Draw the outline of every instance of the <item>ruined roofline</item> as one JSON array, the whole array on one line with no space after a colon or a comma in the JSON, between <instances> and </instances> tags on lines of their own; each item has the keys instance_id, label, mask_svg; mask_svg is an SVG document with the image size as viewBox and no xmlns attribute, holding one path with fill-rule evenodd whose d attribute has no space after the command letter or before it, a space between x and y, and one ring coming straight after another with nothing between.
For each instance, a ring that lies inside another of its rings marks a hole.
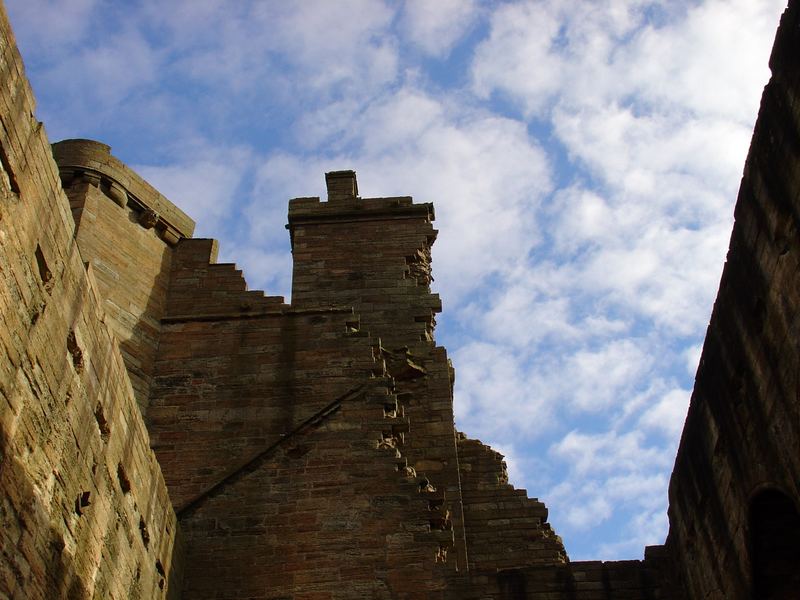
<instances>
[{"instance_id":1,"label":"ruined roofline","mask_svg":"<svg viewBox=\"0 0 800 600\"><path fill-rule=\"evenodd\" d=\"M294 249L294 228L298 225L312 225L316 223L341 223L379 220L383 221L401 219L422 219L428 222L435 221L435 213L433 203L414 203L411 196L361 198L358 194L357 174L352 170L325 172L328 201L323 201L318 197L302 197L294 198L289 201L288 220L286 227L290 233L291 244ZM434 242L437 233L434 229L429 245Z\"/></svg>"},{"instance_id":2,"label":"ruined roofline","mask_svg":"<svg viewBox=\"0 0 800 600\"><path fill-rule=\"evenodd\" d=\"M115 202L122 207L129 206L140 215L138 220L146 228L155 228L164 241L173 245L180 239L192 237L196 224L191 218L124 163L112 155L110 146L97 141L85 139L68 139L52 144L52 150L65 189L77 182L85 182L99 188Z\"/></svg>"}]
</instances>

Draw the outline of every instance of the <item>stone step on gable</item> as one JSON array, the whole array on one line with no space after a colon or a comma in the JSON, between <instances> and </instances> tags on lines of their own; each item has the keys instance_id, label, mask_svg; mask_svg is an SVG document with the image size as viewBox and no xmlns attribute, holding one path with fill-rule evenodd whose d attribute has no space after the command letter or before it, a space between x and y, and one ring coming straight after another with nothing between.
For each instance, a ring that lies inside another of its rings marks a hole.
<instances>
[{"instance_id":1,"label":"stone step on gable","mask_svg":"<svg viewBox=\"0 0 800 600\"><path fill-rule=\"evenodd\" d=\"M534 498L528 498L525 490L518 490L509 484L503 455L477 440L471 440L461 434L457 437L461 478L461 488L470 564L470 568L479 571L518 568L538 564L562 564L567 561L566 553L559 537L555 534L547 521L548 512L544 504Z\"/></svg>"},{"instance_id":2,"label":"stone step on gable","mask_svg":"<svg viewBox=\"0 0 800 600\"><path fill-rule=\"evenodd\" d=\"M180 240L176 246L168 296L167 315L168 320L204 317L231 317L268 312L278 312L289 307L282 296L265 296L263 291L249 291L241 270L232 263L217 263L218 245L216 240L193 238Z\"/></svg>"}]
</instances>

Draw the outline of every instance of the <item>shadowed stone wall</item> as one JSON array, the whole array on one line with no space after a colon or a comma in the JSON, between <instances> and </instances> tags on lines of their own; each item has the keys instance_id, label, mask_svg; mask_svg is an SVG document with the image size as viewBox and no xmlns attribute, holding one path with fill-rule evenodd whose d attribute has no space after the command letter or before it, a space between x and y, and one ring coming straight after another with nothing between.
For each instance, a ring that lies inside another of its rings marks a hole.
<instances>
[{"instance_id":1,"label":"shadowed stone wall","mask_svg":"<svg viewBox=\"0 0 800 600\"><path fill-rule=\"evenodd\" d=\"M800 2L792 0L783 16L770 61L772 77L765 90L740 189L729 251L697 375L695 387L670 486L670 548L678 563L689 598L796 598L799 582L795 579L789 590L765 592L753 589L755 533L750 515L753 500L764 490L774 490L783 496L796 515L800 502L800 249ZM795 574L800 573L800 543L796 537L773 561L787 563ZM792 526L791 514L777 528L777 533Z\"/></svg>"},{"instance_id":2,"label":"shadowed stone wall","mask_svg":"<svg viewBox=\"0 0 800 600\"><path fill-rule=\"evenodd\" d=\"M89 140L66 140L53 145L53 151L76 225L76 239L83 260L93 267L108 324L118 341L140 409L146 413L154 362L159 342L162 318L165 314L167 289L173 247L181 237L190 237L195 225L188 217L112 155L107 145Z\"/></svg>"}]
</instances>

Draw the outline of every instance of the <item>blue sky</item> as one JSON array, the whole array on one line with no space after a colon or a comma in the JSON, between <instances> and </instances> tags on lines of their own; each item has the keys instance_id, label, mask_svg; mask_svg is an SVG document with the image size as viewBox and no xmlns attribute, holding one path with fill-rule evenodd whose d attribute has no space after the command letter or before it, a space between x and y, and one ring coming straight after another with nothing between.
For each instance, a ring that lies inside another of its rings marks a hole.
<instances>
[{"instance_id":1,"label":"blue sky","mask_svg":"<svg viewBox=\"0 0 800 600\"><path fill-rule=\"evenodd\" d=\"M433 251L435 287L445 303L436 334L456 364L456 426L506 454L512 483L544 501L572 559L639 558L645 545L663 542L667 531L667 485L705 332L727 248L735 198L767 70L771 42L786 0L518 0L406 0L191 1L5 0L50 140L81 136L100 140L198 221L197 235L220 239L222 261L238 262L252 289L290 296L291 260L285 224L288 198L324 194L324 171L355 168L363 196L412 195L419 202L435 202L439 237Z\"/></svg>"}]
</instances>

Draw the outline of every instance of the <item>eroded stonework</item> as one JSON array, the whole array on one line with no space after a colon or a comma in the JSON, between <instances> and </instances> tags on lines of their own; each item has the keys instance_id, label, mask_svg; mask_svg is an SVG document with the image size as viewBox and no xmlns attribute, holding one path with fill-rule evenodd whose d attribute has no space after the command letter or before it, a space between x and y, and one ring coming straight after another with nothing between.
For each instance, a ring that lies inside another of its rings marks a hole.
<instances>
[{"instance_id":1,"label":"eroded stonework","mask_svg":"<svg viewBox=\"0 0 800 600\"><path fill-rule=\"evenodd\" d=\"M326 173L328 197L290 200L288 226L294 261L292 302L249 289L236 265L218 263L215 240L192 238L193 221L110 153L109 146L89 140L68 140L51 145L33 117L33 100L7 20L0 17L2 87L0 91L0 351L0 598L16 598L421 599L569 599L794 598L799 583L800 379L800 233L800 2L791 0L770 59L773 77L765 92L736 210L736 225L670 489L670 535L664 546L648 547L642 561L571 562L540 501L509 485L502 455L454 430L452 365L433 335L441 301L430 291L434 209L407 197L361 198L354 171Z\"/></svg>"}]
</instances>

